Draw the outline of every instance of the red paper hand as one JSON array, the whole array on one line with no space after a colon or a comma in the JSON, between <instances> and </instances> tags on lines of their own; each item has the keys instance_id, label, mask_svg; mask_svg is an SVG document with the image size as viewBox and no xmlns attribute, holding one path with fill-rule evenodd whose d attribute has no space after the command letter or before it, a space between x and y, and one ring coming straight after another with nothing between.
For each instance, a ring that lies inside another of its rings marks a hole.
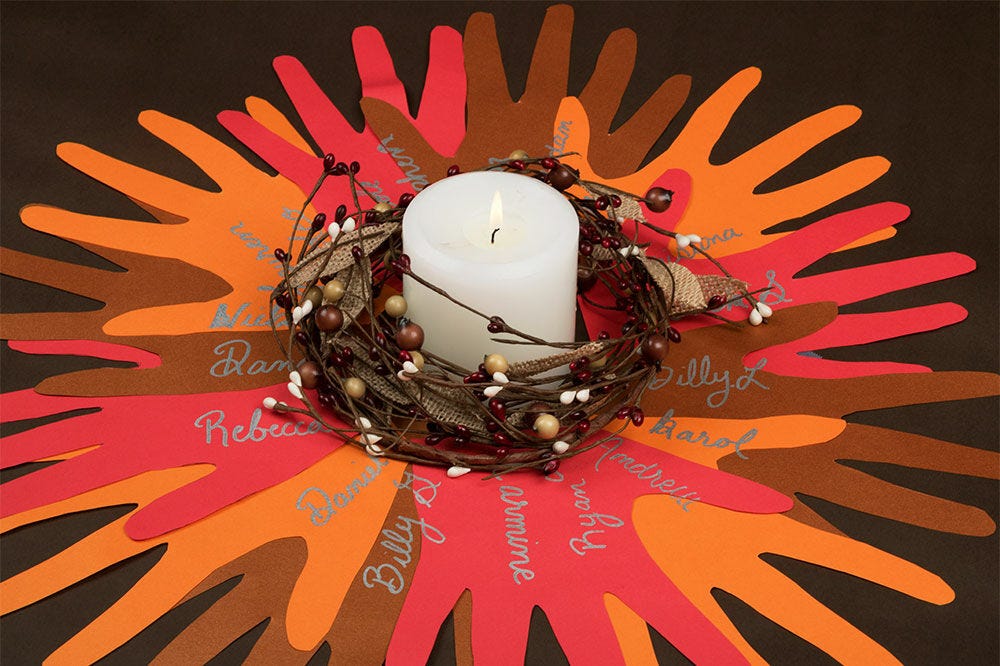
<instances>
[{"instance_id":1,"label":"red paper hand","mask_svg":"<svg viewBox=\"0 0 1000 666\"><path fill-rule=\"evenodd\" d=\"M285 480L318 461L340 445L339 440L324 432L317 432L318 424L285 418L259 406L267 394L284 395L283 386L239 392L174 396L105 398L72 398L41 396L26 390L3 395L4 422L34 418L77 410L99 408L98 412L66 419L6 437L3 441L3 467L7 467L91 447L98 447L72 459L13 480L3 485L2 515L7 516L54 502L148 471L206 463L216 466L213 472L157 500L129 519L126 530L133 539L147 539L189 524L262 489Z\"/></svg>"},{"instance_id":2,"label":"red paper hand","mask_svg":"<svg viewBox=\"0 0 1000 666\"><path fill-rule=\"evenodd\" d=\"M830 301L843 305L962 274L974 269L975 263L965 255L949 253L910 258L805 277L796 277L802 269L850 242L905 220L909 213L908 207L894 203L882 203L831 216L755 250L725 257L726 268L736 276L749 281L751 290L763 290L757 297L776 311L794 305ZM840 362L802 355L801 352L860 344L938 328L964 319L966 311L956 304L944 303L909 310L881 313L837 316L835 320L813 334L768 347L767 352L767 370L779 374L818 378L856 377L866 375L906 372L925 372L930 369L920 365L878 362ZM683 173L667 173L665 179L676 184L678 206L660 215L650 215L650 221L669 229L682 213L688 200ZM606 311L580 302L584 317L591 331L616 330L616 325ZM640 229L640 241L653 243L647 251L649 255L670 259L661 237L647 229ZM697 273L718 272L706 259L681 262ZM720 314L745 318L746 302L737 302L725 307ZM675 325L681 331L714 322L705 318L677 321ZM762 352L747 357L747 364L751 366L759 362Z\"/></svg>"},{"instance_id":3,"label":"red paper hand","mask_svg":"<svg viewBox=\"0 0 1000 666\"><path fill-rule=\"evenodd\" d=\"M382 139L400 149L432 182L444 176L451 163L466 169L480 168L491 158L506 158L513 149L522 149L537 157L562 149L553 147L553 121L568 88L573 9L565 4L549 8L536 43L523 95L516 101L511 99L492 14L476 13L468 21L465 34L465 63L468 74L468 116L464 139L457 150L443 150L406 117L402 106L367 95L362 104L367 121ZM593 73L579 98L594 118L593 156L599 172L614 176L630 172L638 166L681 107L690 89L690 77L677 75L666 80L632 117L612 133L610 128L633 70L636 38L632 30L620 29L609 35L600 54Z\"/></svg>"},{"instance_id":4,"label":"red paper hand","mask_svg":"<svg viewBox=\"0 0 1000 666\"><path fill-rule=\"evenodd\" d=\"M405 163L403 156L393 152L398 146L383 145L369 127L358 133L336 108L297 59L283 55L274 60L275 71L311 135L324 153L333 153L346 162L360 161L359 181L382 200L396 200L400 195L429 184L425 174ZM408 121L431 142L443 149L453 148L461 137L461 122L464 111L465 77L461 57L461 36L451 28L439 27L432 32L430 58L420 111L416 117L407 116ZM276 131L288 125L287 119L263 101L251 98L247 104L250 115L226 110L217 117L225 127L282 174L296 183L303 192L311 192L323 170L323 160L316 156L304 141L289 139L286 132ZM407 100L380 34L372 26L355 30L353 42L364 94L373 96L406 114ZM330 213L341 203L349 202L352 195L346 178L327 178L314 198L315 208Z\"/></svg>"},{"instance_id":5,"label":"red paper hand","mask_svg":"<svg viewBox=\"0 0 1000 666\"><path fill-rule=\"evenodd\" d=\"M439 469L421 469L417 473L442 486L416 496L423 532L420 562L390 646L387 663L424 662L442 621L465 588L471 589L473 602L472 633L473 652L492 663L511 663L523 659L531 610L537 604L546 614L570 662L619 663L622 658L604 608L603 594L616 595L696 662L726 663L741 660L728 644L653 567L630 527L632 501L643 494L672 494L678 514L701 510L701 503L686 504L692 499L750 511L782 511L789 500L765 488L734 482L734 478L627 440L613 438L599 447L564 462L561 475L548 477L519 474L489 481L468 477L450 482ZM375 582L392 584L372 571ZM507 631L495 631L501 623Z\"/></svg>"}]
</instances>

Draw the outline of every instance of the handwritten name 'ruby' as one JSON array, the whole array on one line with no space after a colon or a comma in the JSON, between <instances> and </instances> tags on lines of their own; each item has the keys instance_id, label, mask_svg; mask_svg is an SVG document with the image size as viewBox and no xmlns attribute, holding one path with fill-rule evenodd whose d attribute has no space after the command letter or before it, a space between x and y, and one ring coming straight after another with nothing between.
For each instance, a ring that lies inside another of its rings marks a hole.
<instances>
[{"instance_id":1,"label":"handwritten name 'ruby'","mask_svg":"<svg viewBox=\"0 0 1000 666\"><path fill-rule=\"evenodd\" d=\"M582 528L594 528L585 530L582 535L569 540L570 547L577 555L582 556L586 555L586 551L596 549L605 549L608 544L598 543L592 540L598 535L604 534L606 530L596 527L599 525L606 528L618 528L624 525L624 520L610 514L603 514L591 511L591 501L585 489L586 481L582 478L578 484L572 484L571 488L574 492L574 508L582 512L578 516Z\"/></svg>"}]
</instances>

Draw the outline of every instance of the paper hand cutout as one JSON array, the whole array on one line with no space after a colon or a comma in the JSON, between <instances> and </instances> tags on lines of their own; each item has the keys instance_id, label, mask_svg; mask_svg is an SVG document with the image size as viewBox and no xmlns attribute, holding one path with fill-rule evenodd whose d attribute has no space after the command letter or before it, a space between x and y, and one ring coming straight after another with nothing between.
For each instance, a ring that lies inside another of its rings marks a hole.
<instances>
[{"instance_id":1,"label":"paper hand cutout","mask_svg":"<svg viewBox=\"0 0 1000 666\"><path fill-rule=\"evenodd\" d=\"M162 395L240 390L272 385L285 379L292 368L291 363L282 358L272 332L226 332L170 336L136 337L136 342L157 352L106 342L87 340L12 340L9 344L12 349L28 354L69 355L83 356L135 364L135 368L97 368L62 374L46 378L33 388L36 392L49 395L86 396ZM69 315L54 315L55 319Z\"/></svg>"},{"instance_id":2,"label":"paper hand cutout","mask_svg":"<svg viewBox=\"0 0 1000 666\"><path fill-rule=\"evenodd\" d=\"M514 149L522 149L536 157L563 150L553 145L553 123L568 86L573 9L565 4L548 8L536 43L523 95L516 101L511 99L492 14L474 13L468 21L464 38L465 62L468 78L468 117L464 139L456 151L441 151L405 116L404 107L369 96L361 102L367 121L378 136L400 148L432 182L445 176L449 165L456 164L466 170L482 167L491 158L505 159ZM600 172L615 175L629 173L638 166L685 101L690 88L690 77L677 75L666 80L630 119L613 133L609 131L632 72L635 56L635 35L631 30L619 29L607 38L593 73L579 98L594 118L593 158Z\"/></svg>"},{"instance_id":3,"label":"paper hand cutout","mask_svg":"<svg viewBox=\"0 0 1000 666\"><path fill-rule=\"evenodd\" d=\"M790 495L802 494L823 499L855 510L930 529L972 536L986 536L994 532L996 525L986 512L981 509L895 485L843 464L850 460L893 464L955 474L996 479L999 459L996 453L894 430L849 423L844 433L827 442L792 448L770 448L768 443L742 460L730 454L719 461L718 468L754 480ZM797 501L795 507L786 515L800 522L829 531L838 530L802 502Z\"/></svg>"},{"instance_id":4,"label":"paper hand cutout","mask_svg":"<svg viewBox=\"0 0 1000 666\"><path fill-rule=\"evenodd\" d=\"M67 587L104 568L163 542L169 545L157 564L115 604L55 652L46 663L93 663L137 634L177 603L205 577L205 572L232 562L261 546L290 537L305 540L307 559L268 562L273 571L293 571L298 579L282 611L287 622L287 644L295 651L312 651L322 642L376 539L397 494L394 481L400 481L405 465L387 460L372 460L352 447L342 447L302 472L241 502L170 534L139 543L126 536L127 525L137 513L154 507L161 497L170 497L204 478L205 466L150 472L3 520L4 531L52 516L113 504L138 503L139 508L132 518L120 518L44 562L0 584L0 602L5 613L16 610ZM317 489L329 494L337 508L308 505L309 499L321 497ZM287 554L287 548L270 548L272 556Z\"/></svg>"},{"instance_id":5,"label":"paper hand cutout","mask_svg":"<svg viewBox=\"0 0 1000 666\"><path fill-rule=\"evenodd\" d=\"M974 270L975 264L969 257L954 252L910 258L805 277L796 277L801 270L842 246L905 220L909 214L907 206L887 202L833 215L754 250L725 257L726 270L748 281L752 290L763 290L756 296L776 311L794 305L830 300L843 305L962 274ZM893 312L843 315L808 337L787 340L781 346L771 346L767 353L767 371L789 375L820 378L836 378L891 373L929 371L924 366L891 362L842 362L802 355L801 352L860 344L938 328L964 319L967 311L952 302ZM617 323L603 310L581 301L581 310L590 331L616 331ZM655 243L646 250L648 255L670 259L662 237L645 229L638 234L641 241ZM720 312L731 319L745 319L746 303L741 301L728 306ZM706 259L682 262L697 273L719 272ZM716 322L706 318L680 320L674 324L681 331ZM681 195L678 208L662 213L675 219L683 213L685 189L677 188ZM751 355L747 360L748 365L759 363L760 355ZM676 182L681 176L675 174L671 178ZM674 348L680 353L684 343Z\"/></svg>"},{"instance_id":6,"label":"paper hand cutout","mask_svg":"<svg viewBox=\"0 0 1000 666\"><path fill-rule=\"evenodd\" d=\"M327 532L326 525L318 527L310 525L301 534L306 538L290 537L267 543L237 560L220 567L188 594L190 598L238 575L243 577L236 586L176 637L158 656L153 664L205 663L259 623L270 618L266 629L254 646L250 658L260 663L276 664L307 663L311 653L294 648L288 637L301 631L286 624L288 605L309 554L323 548L337 549L345 547L344 534ZM326 641L331 647L330 663L368 664L383 661L394 623L404 600L402 595L391 595L378 585L365 585L365 571L399 555L400 543L385 534L395 535L394 525L404 517L417 520L413 497L408 487L397 492L377 538L364 562L359 564L335 619L318 616L317 621L333 621L333 625L319 642L312 638L303 645ZM408 546L412 563L400 570L402 581L409 582L419 554L419 539ZM309 604L305 597L313 591L299 589L300 603ZM409 483L405 471L399 485ZM378 524L377 517L371 516L372 524ZM387 545L398 548L394 551L387 550ZM386 483L379 492L388 490Z\"/></svg>"},{"instance_id":7,"label":"paper hand cutout","mask_svg":"<svg viewBox=\"0 0 1000 666\"><path fill-rule=\"evenodd\" d=\"M759 185L825 140L853 125L862 113L856 106L839 106L821 112L799 122L725 164L716 165L709 162L712 150L740 105L760 81L761 73L758 68L748 68L733 76L699 107L668 149L637 172L617 178L601 178L601 169L588 161L589 145L593 140L586 110L579 100L568 98L563 102L554 126L566 152L580 152L580 156L567 157L566 162L579 170L583 179L602 181L613 187L641 196L670 169L681 169L689 174L693 183L691 202L674 231L699 234L716 256L753 249L773 239L761 233L779 223L812 213L863 188L884 174L891 164L883 158L872 156L857 159L811 179L773 192L756 192ZM894 230L888 227L862 241L869 242L893 236Z\"/></svg>"},{"instance_id":8,"label":"paper hand cutout","mask_svg":"<svg viewBox=\"0 0 1000 666\"><path fill-rule=\"evenodd\" d=\"M109 336L155 336L178 335L222 329L237 331L269 329L266 293L280 278L280 267L272 251L287 244L291 220L303 202L302 192L283 178L269 176L250 165L236 152L187 123L151 110L139 114L139 124L192 160L222 188L219 192L202 190L130 165L78 144L60 144L57 154L71 165L118 190L162 219L161 225L74 213L49 206L33 205L22 210L22 219L28 227L83 244L180 261L218 276L206 300L203 276L176 281L166 297L175 304L146 307L140 302L103 323L100 329ZM117 279L132 288L139 279L149 280L149 268L139 265L142 275ZM113 311L124 309L125 291L108 306ZM78 272L93 283L95 273L82 269ZM155 292L162 288L164 275L157 273ZM168 276L178 274L177 266L168 266ZM127 266L136 259L119 254ZM191 289L191 294L179 291L180 284Z\"/></svg>"},{"instance_id":9,"label":"paper hand cutout","mask_svg":"<svg viewBox=\"0 0 1000 666\"><path fill-rule=\"evenodd\" d=\"M648 419L644 426L626 428L622 435L680 457L754 480L791 496L808 495L857 510L929 529L973 536L986 536L996 529L993 521L983 510L898 486L845 465L844 460L884 463L986 478L998 478L998 454L890 429L847 423L839 419L804 415L795 415L741 420L689 418L669 412L657 419ZM841 532L800 501L785 515L812 526L837 534Z\"/></svg>"},{"instance_id":10,"label":"paper hand cutout","mask_svg":"<svg viewBox=\"0 0 1000 666\"><path fill-rule=\"evenodd\" d=\"M133 338L113 337L104 331L105 324L121 315L140 308L172 305L181 302L199 302L225 295L231 288L213 273L195 267L181 260L117 250L89 243L79 244L124 269L120 271L104 270L28 254L5 248L0 249L3 274L45 285L100 302L102 306L98 309L54 315L46 312L15 313L5 312L0 315L0 329L5 339L50 340L85 338L104 341L131 342ZM49 206L38 205L25 208L25 214L32 218L42 219L49 213L57 217L75 215ZM183 285L183 289L164 289L164 285L178 287Z\"/></svg>"},{"instance_id":11,"label":"paper hand cutout","mask_svg":"<svg viewBox=\"0 0 1000 666\"><path fill-rule=\"evenodd\" d=\"M189 524L262 489L281 482L306 469L341 445L340 440L321 430L312 420L286 418L261 407L261 400L268 395L284 396L285 388L281 386L238 392L169 396L145 396L110 398L79 398L40 396L29 390L3 394L4 422L41 417L75 410L99 408L97 412L58 421L2 439L4 468L91 447L96 449L4 484L0 515L8 516L68 498L149 471L206 463L216 466L213 472L157 500L129 518L125 530L133 539L148 539Z\"/></svg>"},{"instance_id":12,"label":"paper hand cutout","mask_svg":"<svg viewBox=\"0 0 1000 666\"><path fill-rule=\"evenodd\" d=\"M935 604L947 604L955 595L943 580L917 566L865 544L799 523L784 515L762 515L733 512L706 505L686 514L672 510L664 498L644 497L636 500L633 516L637 532L653 560L690 600L754 663L764 663L742 637L712 597L713 587L734 595L776 623L815 645L841 663L898 663L890 653L758 557L763 553L773 553L838 570Z\"/></svg>"},{"instance_id":13,"label":"paper hand cutout","mask_svg":"<svg viewBox=\"0 0 1000 666\"><path fill-rule=\"evenodd\" d=\"M642 402L646 414L664 414L671 409L678 415L693 417L759 418L765 416L788 414L806 414L838 418L856 412L899 406L997 395L1000 385L997 376L990 373L962 372L911 373L822 379L781 375L771 372L770 349L811 334L829 324L837 315L835 305L828 303L815 303L786 309L775 315L766 326L715 326L687 331L682 342L672 348L661 374L651 381ZM751 352L757 352L754 363L748 362Z\"/></svg>"},{"instance_id":14,"label":"paper hand cutout","mask_svg":"<svg viewBox=\"0 0 1000 666\"><path fill-rule=\"evenodd\" d=\"M470 475L450 484L442 469L416 468L415 473L429 480L424 493L416 496L423 532L420 561L389 648L387 664L425 662L440 625L464 589L472 590L472 652L489 663L510 663L523 660L531 610L536 605L544 610L570 663L620 663L622 658L602 601L605 592L618 597L697 663L727 663L740 660L729 644L688 605L668 580L653 574L652 565L632 531L629 520L633 499L644 494L672 493L673 510L682 515L699 511L705 501L748 511L783 511L789 500L761 486L733 483L735 478L624 439L614 438L594 449L565 461L560 474L548 477L522 474L486 481Z\"/></svg>"},{"instance_id":15,"label":"paper hand cutout","mask_svg":"<svg viewBox=\"0 0 1000 666\"><path fill-rule=\"evenodd\" d=\"M360 162L359 182L382 201L395 201L404 193L410 193L428 184L427 174L406 160L405 149L384 136L382 141L367 127L358 133L323 92L299 60L289 56L279 56L273 63L277 75L312 137L324 153L331 153L344 163ZM323 171L323 159L315 155L307 142L296 135L285 117L263 100L251 98L246 101L249 115L235 111L222 111L218 116L219 121L236 137L283 175L297 184L303 193L311 192ZM428 133L428 140L442 146L453 146L459 137L464 106L465 80L461 62L461 38L452 28L440 27L431 32L431 55L420 113L414 118L407 116L408 122ZM406 98L380 34L374 28L366 27L355 30L353 41L364 94L376 95L408 115ZM326 179L316 194L313 204L318 210L331 214L339 204L352 201L348 178L334 176ZM371 207L366 200L361 207Z\"/></svg>"}]
</instances>

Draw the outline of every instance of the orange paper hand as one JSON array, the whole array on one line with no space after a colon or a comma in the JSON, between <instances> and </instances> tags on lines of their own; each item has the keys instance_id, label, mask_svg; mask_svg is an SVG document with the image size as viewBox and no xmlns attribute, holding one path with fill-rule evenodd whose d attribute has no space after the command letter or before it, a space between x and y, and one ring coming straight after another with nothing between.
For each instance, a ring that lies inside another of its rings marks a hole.
<instances>
[{"instance_id":1,"label":"orange paper hand","mask_svg":"<svg viewBox=\"0 0 1000 666\"><path fill-rule=\"evenodd\" d=\"M205 299L204 279L190 279L169 285L170 305L145 306L139 301L134 308L116 315L101 326L108 336L178 335L222 329L236 331L268 329L267 293L280 277L279 264L273 256L273 250L286 244L291 223L302 204L303 195L292 183L257 170L231 149L187 123L157 112L145 111L138 120L147 130L182 152L219 185L220 191L201 190L115 159L78 144L61 144L57 152L66 162L125 194L161 218L160 224L87 215L35 204L22 210L22 219L27 226L84 244L181 261L219 277L211 286L214 295ZM133 300L146 297L142 294L132 294Z\"/></svg>"},{"instance_id":2,"label":"orange paper hand","mask_svg":"<svg viewBox=\"0 0 1000 666\"><path fill-rule=\"evenodd\" d=\"M699 234L715 256L721 256L758 247L776 238L761 233L776 224L812 213L865 187L885 173L890 165L884 158L875 156L860 158L809 180L773 192L757 192L759 185L825 140L853 125L860 117L862 111L852 106L839 106L823 111L801 121L723 165L710 162L712 150L740 105L760 81L761 70L749 68L737 74L724 84L699 107L668 149L636 173L609 179L589 158L593 132L587 110L578 99L568 98L562 104L554 128L564 151L581 153L565 158L566 162L579 170L583 179L601 181L610 186L641 196L671 169L683 169L691 178L691 198L674 231ZM895 230L887 228L861 239L856 245L891 237Z\"/></svg>"},{"instance_id":3,"label":"orange paper hand","mask_svg":"<svg viewBox=\"0 0 1000 666\"><path fill-rule=\"evenodd\" d=\"M754 663L764 663L734 627L713 597L712 589L720 589L741 599L766 617L818 647L842 664L898 663L889 652L759 558L762 553L773 553L838 570L934 604L946 604L954 598L953 592L939 577L899 558L862 543L802 524L784 515L751 515L708 506L689 515L667 509L660 498L644 497L636 501L632 516L640 537L653 559L682 592Z\"/></svg>"},{"instance_id":4,"label":"orange paper hand","mask_svg":"<svg viewBox=\"0 0 1000 666\"><path fill-rule=\"evenodd\" d=\"M404 464L370 458L350 447L343 447L293 478L176 532L139 543L125 535L126 515L44 562L1 583L0 598L4 613L14 611L67 587L115 563L163 542L169 546L157 565L109 609L50 656L46 663L93 663L141 631L177 603L203 580L206 572L229 563L263 545L291 536L305 539L308 555L287 605L288 643L297 651L314 650L328 632L342 602L375 542L398 491L393 482L402 479ZM152 472L4 519L3 531L54 516L108 505L134 502L142 507L205 474L204 467L189 467L166 471ZM338 498L328 507L320 500L324 496Z\"/></svg>"}]
</instances>

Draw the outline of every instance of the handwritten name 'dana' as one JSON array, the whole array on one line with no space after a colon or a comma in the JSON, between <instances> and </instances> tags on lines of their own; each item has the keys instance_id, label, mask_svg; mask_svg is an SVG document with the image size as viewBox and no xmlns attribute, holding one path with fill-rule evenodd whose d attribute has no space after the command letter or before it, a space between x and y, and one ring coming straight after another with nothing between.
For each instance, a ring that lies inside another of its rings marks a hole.
<instances>
[{"instance_id":1,"label":"handwritten name 'dana'","mask_svg":"<svg viewBox=\"0 0 1000 666\"><path fill-rule=\"evenodd\" d=\"M243 339L231 339L217 345L213 351L217 356L223 356L211 366L209 372L213 377L222 378L233 375L240 376L250 376L278 372L287 373L293 368L289 360L267 360L257 359L251 360L252 348L251 343Z\"/></svg>"}]
</instances>

